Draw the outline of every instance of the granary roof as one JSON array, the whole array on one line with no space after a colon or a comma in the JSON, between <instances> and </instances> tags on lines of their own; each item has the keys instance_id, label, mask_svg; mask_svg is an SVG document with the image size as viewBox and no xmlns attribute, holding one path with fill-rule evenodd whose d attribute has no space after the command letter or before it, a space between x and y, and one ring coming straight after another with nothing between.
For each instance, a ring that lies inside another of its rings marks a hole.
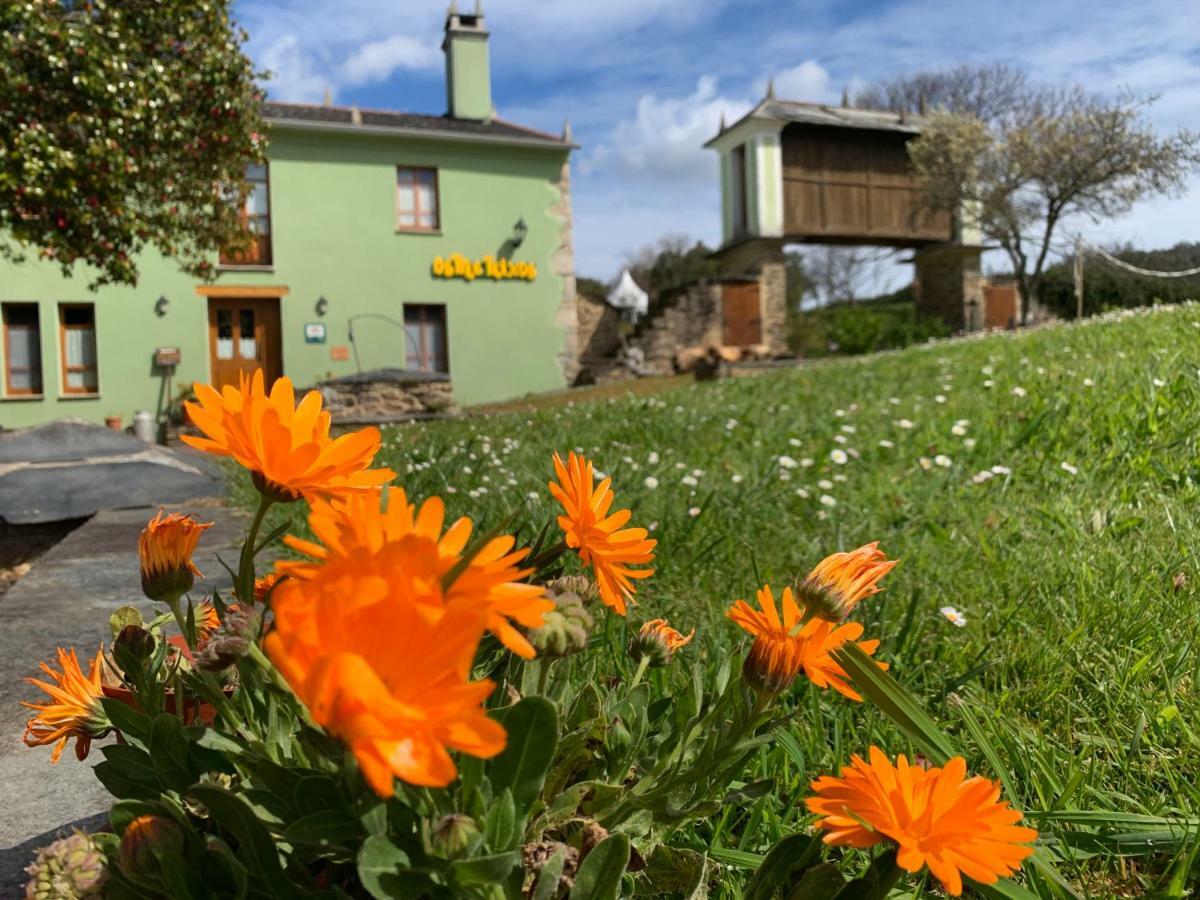
<instances>
[{"instance_id":1,"label":"granary roof","mask_svg":"<svg viewBox=\"0 0 1200 900\"><path fill-rule=\"evenodd\" d=\"M921 115L901 114L893 111L873 110L778 99L772 96L767 96L741 118L727 127L723 126L720 132L706 143L705 147L711 147L725 134L751 122L766 123L798 123L850 129L882 130L913 134L919 133L927 119Z\"/></svg>"},{"instance_id":2,"label":"granary roof","mask_svg":"<svg viewBox=\"0 0 1200 900\"><path fill-rule=\"evenodd\" d=\"M573 149L578 146L571 141L569 133L560 136L514 124L498 118L483 121L397 111L360 109L356 107L265 101L263 111L269 125L330 131L436 137L460 140Z\"/></svg>"}]
</instances>

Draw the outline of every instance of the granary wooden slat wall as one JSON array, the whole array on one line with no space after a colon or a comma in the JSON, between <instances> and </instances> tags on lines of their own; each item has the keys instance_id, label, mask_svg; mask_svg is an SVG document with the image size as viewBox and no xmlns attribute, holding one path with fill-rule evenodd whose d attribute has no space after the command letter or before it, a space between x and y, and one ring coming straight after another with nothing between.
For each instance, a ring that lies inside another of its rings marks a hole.
<instances>
[{"instance_id":1,"label":"granary wooden slat wall","mask_svg":"<svg viewBox=\"0 0 1200 900\"><path fill-rule=\"evenodd\" d=\"M923 207L920 184L911 169L906 148L907 134L884 131L832 130L794 123L784 128L782 135L785 233L794 239L915 246L952 239L952 218L948 212L932 212Z\"/></svg>"}]
</instances>

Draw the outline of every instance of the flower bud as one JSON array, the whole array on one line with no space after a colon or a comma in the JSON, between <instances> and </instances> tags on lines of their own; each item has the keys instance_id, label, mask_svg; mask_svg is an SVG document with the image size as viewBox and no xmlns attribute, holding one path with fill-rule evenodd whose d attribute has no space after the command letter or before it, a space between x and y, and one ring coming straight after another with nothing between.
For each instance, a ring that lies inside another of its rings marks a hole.
<instances>
[{"instance_id":1,"label":"flower bud","mask_svg":"<svg viewBox=\"0 0 1200 900\"><path fill-rule=\"evenodd\" d=\"M202 524L187 516L175 513L165 515L161 509L157 516L149 522L140 535L138 547L143 592L149 599L174 604L193 587L195 576L200 574L191 559L201 535L212 523Z\"/></svg>"},{"instance_id":2,"label":"flower bud","mask_svg":"<svg viewBox=\"0 0 1200 900\"><path fill-rule=\"evenodd\" d=\"M530 632L529 639L542 658L563 657L580 652L586 648L590 631L594 623L592 616L586 610L580 597L572 591L547 595L555 604L556 608L545 613L542 625Z\"/></svg>"},{"instance_id":3,"label":"flower bud","mask_svg":"<svg viewBox=\"0 0 1200 900\"><path fill-rule=\"evenodd\" d=\"M442 817L435 825L432 834L432 844L434 852L442 858L452 860L462 857L469 851L472 838L479 833L474 819L463 814L456 813Z\"/></svg>"},{"instance_id":4,"label":"flower bud","mask_svg":"<svg viewBox=\"0 0 1200 900\"><path fill-rule=\"evenodd\" d=\"M556 596L564 594L572 594L585 604L598 599L599 595L597 586L586 575L568 575L552 579L545 584L546 594L552 599Z\"/></svg>"},{"instance_id":5,"label":"flower bud","mask_svg":"<svg viewBox=\"0 0 1200 900\"><path fill-rule=\"evenodd\" d=\"M85 900L102 897L108 876L105 856L86 833L78 831L41 849L34 861L25 871L30 876L25 893L26 900Z\"/></svg>"},{"instance_id":6,"label":"flower bud","mask_svg":"<svg viewBox=\"0 0 1200 900\"><path fill-rule=\"evenodd\" d=\"M649 667L663 667L670 663L676 651L691 641L695 633L694 629L685 638L680 632L669 626L667 620L660 618L647 621L631 640L629 650L631 656L640 663L643 657L649 657Z\"/></svg>"},{"instance_id":7,"label":"flower bud","mask_svg":"<svg viewBox=\"0 0 1200 900\"><path fill-rule=\"evenodd\" d=\"M121 648L133 658L139 661L147 660L153 653L156 645L155 637L146 629L138 625L131 624L124 627L114 641L114 646Z\"/></svg>"},{"instance_id":8,"label":"flower bud","mask_svg":"<svg viewBox=\"0 0 1200 900\"><path fill-rule=\"evenodd\" d=\"M796 587L796 598L807 611L806 619L815 616L834 622L842 622L862 599L879 592L878 582L896 565L896 561L887 559L885 554L878 549L878 541L852 551L832 554L819 563Z\"/></svg>"},{"instance_id":9,"label":"flower bud","mask_svg":"<svg viewBox=\"0 0 1200 900\"><path fill-rule=\"evenodd\" d=\"M119 858L121 870L132 877L157 875L164 863L177 859L184 849L184 835L180 826L170 819L153 815L142 815L130 822L121 837L119 848Z\"/></svg>"},{"instance_id":10,"label":"flower bud","mask_svg":"<svg viewBox=\"0 0 1200 900\"><path fill-rule=\"evenodd\" d=\"M225 619L216 630L209 635L196 658L196 668L211 672L220 672L235 664L248 654L257 634L259 618L255 612L231 606L226 611Z\"/></svg>"},{"instance_id":11,"label":"flower bud","mask_svg":"<svg viewBox=\"0 0 1200 900\"><path fill-rule=\"evenodd\" d=\"M754 641L743 665L743 679L761 698L770 699L779 695L789 687L800 670L801 661L797 654L796 644L792 641L775 639L768 636L759 636Z\"/></svg>"}]
</instances>

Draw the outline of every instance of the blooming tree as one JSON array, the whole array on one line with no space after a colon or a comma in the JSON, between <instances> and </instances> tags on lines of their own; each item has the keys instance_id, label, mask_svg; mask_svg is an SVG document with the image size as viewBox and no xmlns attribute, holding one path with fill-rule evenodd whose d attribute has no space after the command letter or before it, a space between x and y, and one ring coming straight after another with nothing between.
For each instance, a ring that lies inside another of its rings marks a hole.
<instances>
[{"instance_id":1,"label":"blooming tree","mask_svg":"<svg viewBox=\"0 0 1200 900\"><path fill-rule=\"evenodd\" d=\"M251 62L241 50L245 36L230 19L230 0L88 0L30 0L0 5L0 231L7 232L0 254L20 260L30 251L58 263L68 276L79 261L95 268L93 283L137 283L136 255L148 245L177 260L185 271L205 278L212 270L211 254L223 246L237 247L245 240L236 203L229 201L243 192L245 167L263 159L264 145L259 92Z\"/></svg>"}]
</instances>

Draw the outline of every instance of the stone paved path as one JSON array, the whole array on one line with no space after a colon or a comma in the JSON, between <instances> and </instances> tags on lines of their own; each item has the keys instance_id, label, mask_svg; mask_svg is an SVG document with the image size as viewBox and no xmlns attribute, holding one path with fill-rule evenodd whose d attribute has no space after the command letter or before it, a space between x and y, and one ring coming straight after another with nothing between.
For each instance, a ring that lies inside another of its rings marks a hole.
<instances>
[{"instance_id":1,"label":"stone paved path","mask_svg":"<svg viewBox=\"0 0 1200 900\"><path fill-rule=\"evenodd\" d=\"M23 896L24 869L36 850L73 822L89 828L103 823L110 799L90 770L101 758L94 742L90 758L80 764L68 748L57 765L50 765L50 748L26 748L20 739L28 713L18 702L44 696L23 680L36 672L38 661L52 659L57 646L76 647L83 663L93 655L100 641L108 639L107 620L112 609L127 603L150 609L141 594L136 548L138 534L156 510L145 508L100 512L37 560L30 572L18 581L0 601L0 898ZM216 524L204 533L195 561L205 577L197 586L228 590L230 581L216 554L233 565L247 519L242 512L210 503L182 508Z\"/></svg>"}]
</instances>

